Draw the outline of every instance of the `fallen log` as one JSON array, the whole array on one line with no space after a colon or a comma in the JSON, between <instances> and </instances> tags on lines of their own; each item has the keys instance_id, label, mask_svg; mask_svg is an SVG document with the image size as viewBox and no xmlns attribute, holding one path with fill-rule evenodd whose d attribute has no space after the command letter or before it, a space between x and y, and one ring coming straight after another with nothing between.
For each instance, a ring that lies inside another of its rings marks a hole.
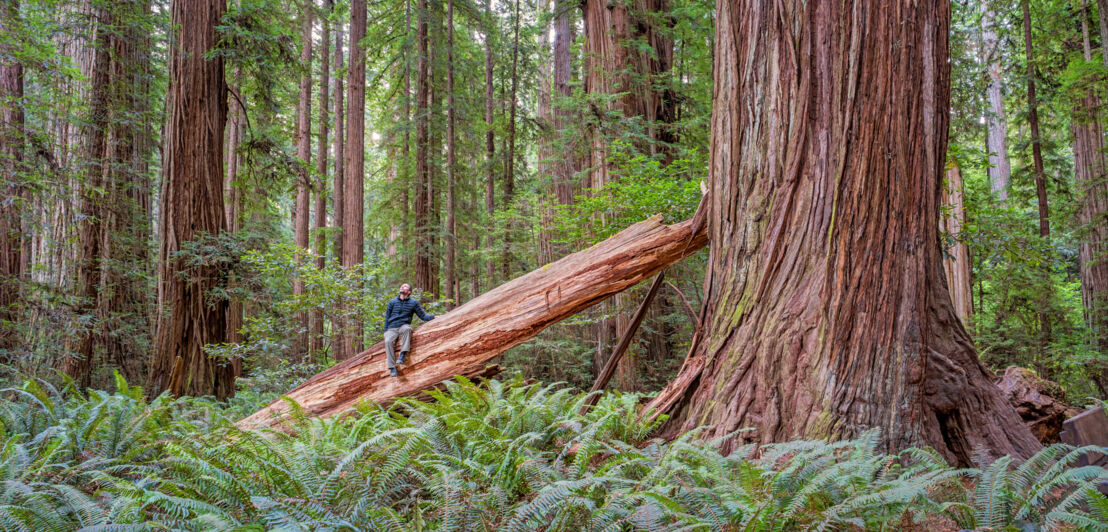
<instances>
[{"instance_id":1,"label":"fallen log","mask_svg":"<svg viewBox=\"0 0 1108 532\"><path fill-rule=\"evenodd\" d=\"M383 342L379 342L361 353L316 375L286 395L300 406L306 414L325 417L345 412L363 399L385 404L397 398L415 395L456 376L481 373L486 363L501 353L534 337L542 330L654 275L664 268L695 252L707 244L703 208L693 219L667 226L656 216L634 225L587 249L570 255L508 282L421 326L413 333L410 360L398 378L387 377ZM273 426L291 407L285 399L279 399L239 422L240 427Z\"/></svg>"}]
</instances>

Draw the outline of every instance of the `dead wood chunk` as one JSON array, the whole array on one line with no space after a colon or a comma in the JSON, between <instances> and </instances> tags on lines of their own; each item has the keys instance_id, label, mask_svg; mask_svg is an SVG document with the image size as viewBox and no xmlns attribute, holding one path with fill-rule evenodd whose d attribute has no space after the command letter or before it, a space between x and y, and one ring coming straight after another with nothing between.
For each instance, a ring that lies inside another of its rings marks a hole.
<instances>
[{"instance_id":1,"label":"dead wood chunk","mask_svg":"<svg viewBox=\"0 0 1108 532\"><path fill-rule=\"evenodd\" d=\"M996 384L1005 394L1009 402L1013 406L1038 440L1045 444L1060 442L1059 434L1062 430L1063 423L1072 411L1066 405L1064 392L1058 384L1041 378L1029 369L1010 365Z\"/></svg>"},{"instance_id":2,"label":"dead wood chunk","mask_svg":"<svg viewBox=\"0 0 1108 532\"><path fill-rule=\"evenodd\" d=\"M1108 447L1108 417L1103 408L1098 407L1084 411L1071 418L1064 421L1064 430L1061 434L1061 438L1065 443L1079 447L1093 445L1104 447ZM1079 465L1098 465L1108 467L1108 455L1097 453L1089 453L1080 459Z\"/></svg>"}]
</instances>

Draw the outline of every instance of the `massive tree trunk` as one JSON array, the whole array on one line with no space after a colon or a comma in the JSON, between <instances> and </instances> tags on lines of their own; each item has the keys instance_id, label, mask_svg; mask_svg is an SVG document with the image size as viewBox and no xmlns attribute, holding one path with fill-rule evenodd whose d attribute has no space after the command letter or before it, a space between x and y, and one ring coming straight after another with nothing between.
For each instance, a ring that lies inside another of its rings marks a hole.
<instances>
[{"instance_id":1,"label":"massive tree trunk","mask_svg":"<svg viewBox=\"0 0 1108 532\"><path fill-rule=\"evenodd\" d=\"M518 107L518 72L519 50L520 14L520 0L516 0L515 4L513 22L513 39L510 96L509 95L508 144L505 165L505 184L502 204L510 210L514 200L516 153L516 118ZM511 247L513 223L509 221L505 226L504 235L504 245L502 257L502 270L504 279L510 279L512 275Z\"/></svg>"},{"instance_id":2,"label":"massive tree trunk","mask_svg":"<svg viewBox=\"0 0 1108 532\"><path fill-rule=\"evenodd\" d=\"M938 234L940 184L947 137L949 93L948 37L950 8L948 1L895 0L870 10L871 3L833 0L768 2L742 0L718 2L715 53L715 109L711 123L709 237L711 242L702 330L677 377L647 407L670 414L668 432L707 426L705 437L718 437L749 426L726 445L808 438L849 438L871 427L880 428L886 449L929 444L949 459L967 465L976 449L1027 457L1040 446L996 387L952 308L943 273Z\"/></svg>"},{"instance_id":3,"label":"massive tree trunk","mask_svg":"<svg viewBox=\"0 0 1108 532\"><path fill-rule=\"evenodd\" d=\"M510 348L531 339L548 326L655 275L658 271L703 247L706 242L703 219L699 216L691 220L670 226L662 224L659 216L640 222L605 241L513 280L418 328L414 334L411 361L399 378L388 377L385 368L383 343L378 343L362 353L313 377L286 395L297 402L308 415L328 416L346 412L362 399L384 403L398 397L414 395L455 376L480 374L488 361ZM280 398L239 423L243 426L269 426L275 424L278 416L289 411L288 403Z\"/></svg>"},{"instance_id":4,"label":"massive tree trunk","mask_svg":"<svg viewBox=\"0 0 1108 532\"><path fill-rule=\"evenodd\" d=\"M1078 218L1080 224L1079 237L1079 255L1082 295L1086 323L1089 330L1090 346L1102 353L1108 352L1108 164L1104 150L1104 128L1099 112L1101 97L1091 86L1076 103L1073 112L1075 179L1080 200ZM1102 396L1108 396L1108 364L1099 361L1086 368ZM1083 53L1086 61L1093 60L1087 20L1087 11L1082 10ZM1108 14L1101 12L1101 21L1107 20Z\"/></svg>"},{"instance_id":5,"label":"massive tree trunk","mask_svg":"<svg viewBox=\"0 0 1108 532\"><path fill-rule=\"evenodd\" d=\"M944 242L945 248L943 255L943 266L955 314L962 322L965 328L969 329L973 310L972 287L972 267L968 247L962 239L961 233L965 223L965 209L962 177L959 167L952 162L947 164L944 183L941 192L940 204L944 210L939 222L939 231L950 240Z\"/></svg>"},{"instance_id":6,"label":"massive tree trunk","mask_svg":"<svg viewBox=\"0 0 1108 532\"><path fill-rule=\"evenodd\" d=\"M343 198L344 202L343 218L343 256L342 265L347 268L360 267L364 259L364 159L366 55L362 43L366 33L366 0L352 0L351 7L350 52L348 78L348 110L346 114L346 137ZM364 344L363 325L359 317L353 315L344 328L344 344L338 359L343 360L361 351Z\"/></svg>"},{"instance_id":7,"label":"massive tree trunk","mask_svg":"<svg viewBox=\"0 0 1108 532\"><path fill-rule=\"evenodd\" d=\"M300 254L308 251L309 243L311 179L310 175L311 151L311 111L313 19L314 6L312 0L303 0L301 7L302 26L300 63L302 70L300 78L296 133L297 143L297 157L300 162L297 172L297 191L293 215L294 222L294 240ZM293 346L293 357L308 361L310 324L308 311L297 311L296 320L298 325ZM305 290L304 281L298 276L293 279L293 295L303 295Z\"/></svg>"},{"instance_id":8,"label":"massive tree trunk","mask_svg":"<svg viewBox=\"0 0 1108 532\"><path fill-rule=\"evenodd\" d=\"M1011 173L1006 144L1007 124L1003 98L1002 63L1000 53L1000 45L996 29L996 16L991 6L986 6L982 19L982 57L988 76L986 93L988 104L986 116L986 125L987 133L986 142L989 164L988 173L992 192L1002 201L1006 201L1008 196L1008 185Z\"/></svg>"},{"instance_id":9,"label":"massive tree trunk","mask_svg":"<svg viewBox=\"0 0 1108 532\"><path fill-rule=\"evenodd\" d=\"M571 20L570 13L576 13L576 7L568 0L555 0L553 59L553 85L552 96L563 100L572 97L572 64L571 45L574 39L575 24ZM575 177L580 168L581 162L575 150L568 150L553 161L554 173L554 194L560 204L571 204L580 189L580 183ZM555 131L560 132L567 128L573 120L572 113L563 102L553 102L553 127ZM568 147L574 143L569 139L563 137L563 146Z\"/></svg>"},{"instance_id":10,"label":"massive tree trunk","mask_svg":"<svg viewBox=\"0 0 1108 532\"><path fill-rule=\"evenodd\" d=\"M335 165L334 170L332 200L334 236L333 251L334 260L341 265L344 261L343 232L345 226L344 213L345 195L345 140L344 85L341 73L344 67L343 48L344 33L342 24L338 23L335 28L334 75L335 84L334 91L334 135L333 144ZM335 313L332 322L333 337L331 355L334 360L343 360L346 356L347 337L346 330L346 322L343 308L338 308Z\"/></svg>"},{"instance_id":11,"label":"massive tree trunk","mask_svg":"<svg viewBox=\"0 0 1108 532\"><path fill-rule=\"evenodd\" d=\"M207 293L219 283L220 273L215 266L186 266L185 261L174 256L186 244L206 234L217 235L226 229L223 203L223 131L227 116L227 92L222 58L205 58L217 41L215 26L220 23L225 7L224 0L187 1L175 0L171 3L171 22L177 33L170 48L168 114L164 154L164 191L162 199L161 252L158 325L149 381L153 394L168 390L175 395L213 395L220 399L234 395L232 366L209 357L202 349L207 345L226 340L226 301L212 301Z\"/></svg>"},{"instance_id":12,"label":"massive tree trunk","mask_svg":"<svg viewBox=\"0 0 1108 532\"><path fill-rule=\"evenodd\" d=\"M24 139L23 84L23 65L7 50L0 50L0 199L0 231L0 361L10 361L9 351L19 343L15 324L18 316L17 305L20 299L21 279L23 275L22 222L22 171ZM13 32L19 21L19 0L8 0L0 8L0 31Z\"/></svg>"}]
</instances>

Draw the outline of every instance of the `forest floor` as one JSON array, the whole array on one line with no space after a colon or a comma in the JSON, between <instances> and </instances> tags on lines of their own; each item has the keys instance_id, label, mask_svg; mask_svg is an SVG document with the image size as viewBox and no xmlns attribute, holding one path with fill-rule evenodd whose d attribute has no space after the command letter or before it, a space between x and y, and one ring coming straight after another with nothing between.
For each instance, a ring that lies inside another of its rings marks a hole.
<instances>
[{"instance_id":1,"label":"forest floor","mask_svg":"<svg viewBox=\"0 0 1108 532\"><path fill-rule=\"evenodd\" d=\"M236 429L234 421L270 399L268 395L247 391L225 405L205 399L144 399L142 390L118 379L116 392L60 390L35 379L5 390L0 402L0 422L4 440L0 453L0 530L90 530L111 525L136 525L138 529L227 530L938 530L983 529L1108 530L1108 499L1092 488L1108 474L1103 468L1074 466L1081 450L1054 444L1020 465L1005 457L978 469L954 469L930 450L910 449L893 456L879 452L877 432L844 442L800 441L740 449L724 457L694 432L670 442L650 438L657 424L639 421L639 395L608 393L586 414L577 413L587 397L564 386L493 380L479 386L464 380L452 381L429 402L402 399L387 410L366 402L358 407L359 415L323 419L295 416L292 433Z\"/></svg>"}]
</instances>

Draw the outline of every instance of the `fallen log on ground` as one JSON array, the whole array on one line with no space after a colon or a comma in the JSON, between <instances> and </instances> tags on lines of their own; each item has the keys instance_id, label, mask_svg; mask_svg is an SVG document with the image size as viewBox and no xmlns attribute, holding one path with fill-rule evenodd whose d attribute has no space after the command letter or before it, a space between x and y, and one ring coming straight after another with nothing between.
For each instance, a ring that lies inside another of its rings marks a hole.
<instances>
[{"instance_id":1,"label":"fallen log on ground","mask_svg":"<svg viewBox=\"0 0 1108 532\"><path fill-rule=\"evenodd\" d=\"M663 224L660 215L638 223L587 249L570 255L506 283L427 323L413 332L410 360L398 378L388 377L385 364L384 343L379 342L361 353L313 377L286 395L311 416L329 416L345 412L362 400L386 403L397 398L415 395L455 376L481 373L486 363L506 350L529 340L547 327L655 275L664 268L695 252L707 244L703 208L693 219L669 226ZM273 426L291 407L285 399L279 399L239 422L242 427Z\"/></svg>"}]
</instances>

